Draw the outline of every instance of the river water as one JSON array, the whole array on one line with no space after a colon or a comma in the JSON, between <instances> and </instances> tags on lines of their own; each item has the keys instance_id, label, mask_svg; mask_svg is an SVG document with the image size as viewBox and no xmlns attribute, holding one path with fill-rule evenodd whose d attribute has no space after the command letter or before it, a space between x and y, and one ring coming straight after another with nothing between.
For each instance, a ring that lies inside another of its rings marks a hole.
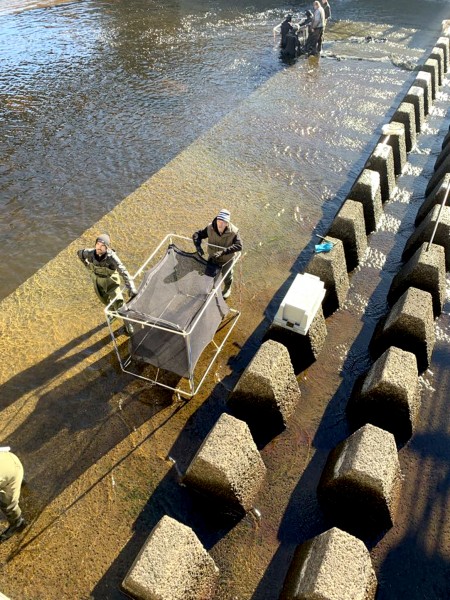
<instances>
[{"instance_id":1,"label":"river water","mask_svg":"<svg viewBox=\"0 0 450 600\"><path fill-rule=\"evenodd\" d=\"M382 124L388 121L414 78L413 68L424 59L439 35L441 21L449 16L448 1L334 0L333 20L325 38L324 57L283 65L271 30L288 11L301 12L310 7L305 1L292 5L267 2L155 2L136 0L57 2L31 10L33 1L4 0L0 8L1 163L0 168L0 298L9 293L150 178L151 205L141 208L148 221L148 249L135 248L129 218L139 220L140 212L121 210L112 232L132 272L157 241L171 231L188 234L226 205L241 230L247 253L244 263L244 317L239 335L244 341L291 270L302 270L302 253L315 230L324 233L378 139ZM302 377L303 411L290 426L290 437L279 437L264 455L271 481L261 500L262 522L259 531L247 521L219 539L215 531L204 536L225 574L220 597L259 600L276 599L294 544L318 532L323 524L314 504L313 470L319 470L329 449L346 435L342 405L349 387L332 396L340 380L338 362L347 376L365 370L358 343L343 360L360 320L373 323L386 306L365 305L389 251L397 268L400 260L387 246L396 239L402 210L408 205L400 196L388 212L364 270L353 275L353 294L346 309L327 321L331 343L324 359ZM448 597L449 554L441 550L450 536L436 540L432 531L449 520L443 517L449 487L444 432L437 443L426 428L403 454L413 466L407 486L415 527L409 528L405 508L401 524L373 553L380 577L380 597L390 600L399 597L423 598L431 585L438 591L429 598ZM40 504L44 505L85 470L84 463L68 471L66 453L71 451L74 431L92 435L99 449L86 451L86 465L95 464L120 442L110 434L97 437L93 424L105 408L100 399L127 385L108 363L95 385L85 381L86 373L97 376L98 368L86 369L76 356L68 363L80 371L81 386L34 394L41 411L31 410L25 425L8 424L8 438L30 464L43 469L45 483L35 476ZM23 355L5 360L19 375L1 389L6 405L23 393L22 377L31 390L48 379L66 367L51 357L22 375L20 361L33 363L33 348L25 347ZM222 406L213 395L170 452L183 465L184 446L202 440ZM427 126L425 149L412 156L422 163L406 172L406 183L416 182L411 195L421 195L432 168L431 144L439 131ZM414 507L414 482L430 484L421 468L432 463L432 496ZM160 488L156 511L167 509L184 518L189 510ZM434 428L447 427L444 395L434 395ZM449 364L443 332L435 372ZM20 575L17 590L46 584ZM57 468L44 443L50 442L64 458ZM105 593L101 583L94 597L99 599L120 597L116 589ZM72 333L54 328L56 346ZM69 314L77 291L59 304ZM308 464L312 437L315 455L299 482L299 471ZM45 556L22 553L22 561L43 561ZM76 321L73 335L85 336L85 323ZM445 108L433 115L438 127L445 121ZM396 577L404 562L408 562L410 577ZM73 407L70 413L59 408L69 395ZM284 500L273 508L274 489ZM136 404L130 404L129 419L136 418ZM155 520L143 517L145 533ZM126 474L134 491L135 473ZM178 422L171 433L175 437L183 424ZM106 588L113 578L110 572L103 583ZM103 338L97 345L108 354ZM123 577L123 565L119 564L117 578ZM80 586L75 572L73 590ZM56 305L62 291L55 289Z\"/></svg>"}]
</instances>

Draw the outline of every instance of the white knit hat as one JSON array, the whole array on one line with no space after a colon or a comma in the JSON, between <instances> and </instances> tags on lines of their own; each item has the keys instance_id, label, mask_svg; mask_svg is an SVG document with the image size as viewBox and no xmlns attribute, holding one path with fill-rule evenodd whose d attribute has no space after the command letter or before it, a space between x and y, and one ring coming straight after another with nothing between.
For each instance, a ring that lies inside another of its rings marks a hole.
<instances>
[{"instance_id":1,"label":"white knit hat","mask_svg":"<svg viewBox=\"0 0 450 600\"><path fill-rule=\"evenodd\" d=\"M217 219L221 220L228 223L230 222L230 212L226 209L221 209L218 215L217 214Z\"/></svg>"}]
</instances>

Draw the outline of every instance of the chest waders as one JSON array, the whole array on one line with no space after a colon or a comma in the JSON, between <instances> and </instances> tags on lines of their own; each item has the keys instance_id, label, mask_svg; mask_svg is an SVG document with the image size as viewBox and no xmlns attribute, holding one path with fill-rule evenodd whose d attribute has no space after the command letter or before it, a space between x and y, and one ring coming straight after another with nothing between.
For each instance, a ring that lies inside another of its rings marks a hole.
<instances>
[{"instance_id":1,"label":"chest waders","mask_svg":"<svg viewBox=\"0 0 450 600\"><path fill-rule=\"evenodd\" d=\"M88 266L90 272L90 276L94 286L95 291L99 299L105 306L111 302L114 301L110 308L117 311L124 303L124 299L120 287L120 277L118 272L109 268L89 263Z\"/></svg>"},{"instance_id":2,"label":"chest waders","mask_svg":"<svg viewBox=\"0 0 450 600\"><path fill-rule=\"evenodd\" d=\"M212 246L208 246L208 253L211 258L217 250L216 246L227 248L232 244L238 230L234 225L230 224L227 231L220 235L215 230L211 224L207 226L208 242ZM224 286L222 292L223 296L225 299L229 297L233 279L233 268L231 268L226 275L224 279ZM228 263L234 259L234 254L220 256L221 257L215 261L222 267L222 274L228 270L230 266Z\"/></svg>"}]
</instances>

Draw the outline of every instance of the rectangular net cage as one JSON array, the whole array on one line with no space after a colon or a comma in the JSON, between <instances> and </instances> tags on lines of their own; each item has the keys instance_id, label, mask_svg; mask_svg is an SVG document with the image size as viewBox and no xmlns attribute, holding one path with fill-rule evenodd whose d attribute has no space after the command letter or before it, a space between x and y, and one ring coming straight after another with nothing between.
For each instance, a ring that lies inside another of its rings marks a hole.
<instances>
[{"instance_id":1,"label":"rectangular net cage","mask_svg":"<svg viewBox=\"0 0 450 600\"><path fill-rule=\"evenodd\" d=\"M222 296L221 286L225 277L240 257L235 255L225 266L221 267L191 251L192 239L182 236L171 234L166 236L133 277L135 284L139 284L137 295L118 310L112 309L113 301L106 307L105 312L112 340L122 370L130 374L188 397L196 394L238 320L241 312L228 306ZM126 351L119 343L117 333L111 326L112 317L117 317L127 323L131 323L133 328ZM196 368L203 351L201 367Z\"/></svg>"}]
</instances>

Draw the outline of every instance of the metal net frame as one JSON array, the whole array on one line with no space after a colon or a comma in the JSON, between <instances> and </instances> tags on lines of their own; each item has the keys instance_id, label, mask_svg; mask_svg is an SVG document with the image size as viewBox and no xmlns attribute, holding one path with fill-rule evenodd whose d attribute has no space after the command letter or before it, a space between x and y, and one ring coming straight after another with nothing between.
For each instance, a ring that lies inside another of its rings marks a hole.
<instances>
[{"instance_id":1,"label":"metal net frame","mask_svg":"<svg viewBox=\"0 0 450 600\"><path fill-rule=\"evenodd\" d=\"M234 267L241 255L235 255L223 268L198 256L197 252L184 251L182 245L191 247L192 238L169 233L160 243L133 276L136 285L139 281L137 296L118 310L113 308L114 300L105 307L105 314L113 345L122 371L155 385L168 389L182 396L190 398L198 392L205 379L240 317L240 311L228 306L222 296L221 287L227 275ZM130 337L127 350L118 341L118 332L113 330L112 322L115 317L133 325L134 332ZM202 369L196 364L207 349L207 356L201 358Z\"/></svg>"}]
</instances>

